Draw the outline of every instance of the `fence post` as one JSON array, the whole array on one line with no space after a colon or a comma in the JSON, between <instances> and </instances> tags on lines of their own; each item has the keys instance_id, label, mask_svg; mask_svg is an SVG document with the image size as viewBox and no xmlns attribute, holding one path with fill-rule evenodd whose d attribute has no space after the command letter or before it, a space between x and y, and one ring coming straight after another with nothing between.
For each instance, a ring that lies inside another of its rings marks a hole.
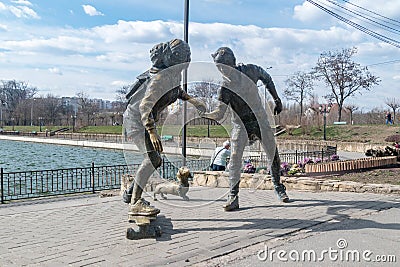
<instances>
[{"instance_id":1,"label":"fence post","mask_svg":"<svg viewBox=\"0 0 400 267\"><path fill-rule=\"evenodd\" d=\"M95 191L95 179L94 166L94 162L92 162L91 171L92 188L92 192L94 195Z\"/></svg>"},{"instance_id":2,"label":"fence post","mask_svg":"<svg viewBox=\"0 0 400 267\"><path fill-rule=\"evenodd\" d=\"M324 162L324 150L323 147L321 151L322 151L321 155L322 153L322 162Z\"/></svg>"},{"instance_id":3,"label":"fence post","mask_svg":"<svg viewBox=\"0 0 400 267\"><path fill-rule=\"evenodd\" d=\"M3 182L3 169L2 167L0 171L1 173L1 204L4 204L4 197Z\"/></svg>"},{"instance_id":4,"label":"fence post","mask_svg":"<svg viewBox=\"0 0 400 267\"><path fill-rule=\"evenodd\" d=\"M299 163L298 162L298 152L296 148L295 153L295 164Z\"/></svg>"},{"instance_id":5,"label":"fence post","mask_svg":"<svg viewBox=\"0 0 400 267\"><path fill-rule=\"evenodd\" d=\"M165 178L165 159L166 158L162 157L162 172L160 176L163 178Z\"/></svg>"}]
</instances>

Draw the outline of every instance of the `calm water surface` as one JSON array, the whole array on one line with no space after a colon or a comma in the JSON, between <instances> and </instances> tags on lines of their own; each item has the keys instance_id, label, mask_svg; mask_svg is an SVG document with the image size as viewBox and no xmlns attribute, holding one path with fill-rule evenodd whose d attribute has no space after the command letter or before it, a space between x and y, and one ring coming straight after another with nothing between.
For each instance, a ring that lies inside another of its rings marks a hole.
<instances>
[{"instance_id":1,"label":"calm water surface","mask_svg":"<svg viewBox=\"0 0 400 267\"><path fill-rule=\"evenodd\" d=\"M92 161L97 166L113 165L126 164L122 150L91 148L76 146L57 145L18 141L0 140L0 167L4 169L4 172L29 171L33 170L56 169L68 168L87 167L91 166ZM140 163L140 156L138 153L138 159Z\"/></svg>"}]
</instances>

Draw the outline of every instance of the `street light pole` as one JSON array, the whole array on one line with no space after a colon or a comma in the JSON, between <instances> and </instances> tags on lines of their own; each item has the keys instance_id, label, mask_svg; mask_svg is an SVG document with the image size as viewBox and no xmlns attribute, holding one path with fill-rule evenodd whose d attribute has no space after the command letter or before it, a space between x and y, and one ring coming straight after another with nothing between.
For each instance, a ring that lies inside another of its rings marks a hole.
<instances>
[{"instance_id":1,"label":"street light pole","mask_svg":"<svg viewBox=\"0 0 400 267\"><path fill-rule=\"evenodd\" d=\"M330 112L331 106L330 104L326 105L325 103L324 105L320 105L319 108L320 111L323 115L323 137L324 141L328 140L326 138L326 114Z\"/></svg>"},{"instance_id":2,"label":"street light pole","mask_svg":"<svg viewBox=\"0 0 400 267\"><path fill-rule=\"evenodd\" d=\"M32 100L31 106L30 119L30 126L33 126L33 98Z\"/></svg>"},{"instance_id":3,"label":"street light pole","mask_svg":"<svg viewBox=\"0 0 400 267\"><path fill-rule=\"evenodd\" d=\"M75 132L75 125L76 115L71 115L72 123L72 129L73 127L72 132Z\"/></svg>"},{"instance_id":4,"label":"street light pole","mask_svg":"<svg viewBox=\"0 0 400 267\"><path fill-rule=\"evenodd\" d=\"M324 120L324 135L323 137L325 142L326 140L326 106L324 106L323 116Z\"/></svg>"},{"instance_id":5,"label":"street light pole","mask_svg":"<svg viewBox=\"0 0 400 267\"><path fill-rule=\"evenodd\" d=\"M183 101L183 116L182 139L182 146L183 166L187 165L186 164L186 145L187 147L186 140L186 130L187 110L187 105L186 101ZM189 0L185 0L184 13L184 40L187 44L188 42L188 36L189 16ZM186 93L187 91L187 70L186 67L183 73L183 89Z\"/></svg>"},{"instance_id":6,"label":"street light pole","mask_svg":"<svg viewBox=\"0 0 400 267\"><path fill-rule=\"evenodd\" d=\"M3 102L4 101L0 100L0 128L4 127L3 126Z\"/></svg>"},{"instance_id":7,"label":"street light pole","mask_svg":"<svg viewBox=\"0 0 400 267\"><path fill-rule=\"evenodd\" d=\"M42 123L43 117L39 117L38 120L39 118L39 132L42 132Z\"/></svg>"}]
</instances>

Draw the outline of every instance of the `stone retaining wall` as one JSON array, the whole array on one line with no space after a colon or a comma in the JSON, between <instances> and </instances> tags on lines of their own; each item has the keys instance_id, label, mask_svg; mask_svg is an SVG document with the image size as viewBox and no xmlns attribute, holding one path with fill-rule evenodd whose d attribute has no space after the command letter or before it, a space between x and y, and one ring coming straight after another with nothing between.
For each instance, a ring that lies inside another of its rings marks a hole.
<instances>
[{"instance_id":1,"label":"stone retaining wall","mask_svg":"<svg viewBox=\"0 0 400 267\"><path fill-rule=\"evenodd\" d=\"M321 163L310 164L306 164L305 169L305 173L318 173L337 172L348 171L352 170L372 168L385 166L397 164L397 156L388 156L386 157L382 157L364 158L352 160L336 161L327 162Z\"/></svg>"},{"instance_id":2,"label":"stone retaining wall","mask_svg":"<svg viewBox=\"0 0 400 267\"><path fill-rule=\"evenodd\" d=\"M356 142L340 142L332 141L300 140L293 140L277 139L277 145L280 151L294 150L307 151L319 150L328 146L337 146L337 151L343 151L354 152L365 153L369 149L381 146L383 144L364 143Z\"/></svg>"},{"instance_id":3,"label":"stone retaining wall","mask_svg":"<svg viewBox=\"0 0 400 267\"><path fill-rule=\"evenodd\" d=\"M371 193L400 194L400 186L385 184L369 184L347 181L341 181L333 179L309 177L281 177L281 180L288 190L294 189L295 190L320 191L356 192L361 193L367 192ZM224 172L218 172L208 171L206 172L194 172L193 186L223 187L227 188L229 187L228 174ZM248 188L256 190L272 190L273 186L270 175L262 174L241 174L240 188Z\"/></svg>"}]
</instances>

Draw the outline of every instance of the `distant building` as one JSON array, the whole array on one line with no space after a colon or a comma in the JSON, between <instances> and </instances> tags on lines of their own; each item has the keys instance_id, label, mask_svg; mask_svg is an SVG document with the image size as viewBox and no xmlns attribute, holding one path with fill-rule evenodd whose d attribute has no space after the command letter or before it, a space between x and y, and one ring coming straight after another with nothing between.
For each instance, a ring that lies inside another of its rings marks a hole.
<instances>
[{"instance_id":1,"label":"distant building","mask_svg":"<svg viewBox=\"0 0 400 267\"><path fill-rule=\"evenodd\" d=\"M79 104L79 98L75 97L62 97L62 106L67 109L71 109L75 114L78 112Z\"/></svg>"},{"instance_id":2,"label":"distant building","mask_svg":"<svg viewBox=\"0 0 400 267\"><path fill-rule=\"evenodd\" d=\"M92 102L96 104L100 110L109 110L113 108L112 102L108 100L96 99L92 99Z\"/></svg>"}]
</instances>

